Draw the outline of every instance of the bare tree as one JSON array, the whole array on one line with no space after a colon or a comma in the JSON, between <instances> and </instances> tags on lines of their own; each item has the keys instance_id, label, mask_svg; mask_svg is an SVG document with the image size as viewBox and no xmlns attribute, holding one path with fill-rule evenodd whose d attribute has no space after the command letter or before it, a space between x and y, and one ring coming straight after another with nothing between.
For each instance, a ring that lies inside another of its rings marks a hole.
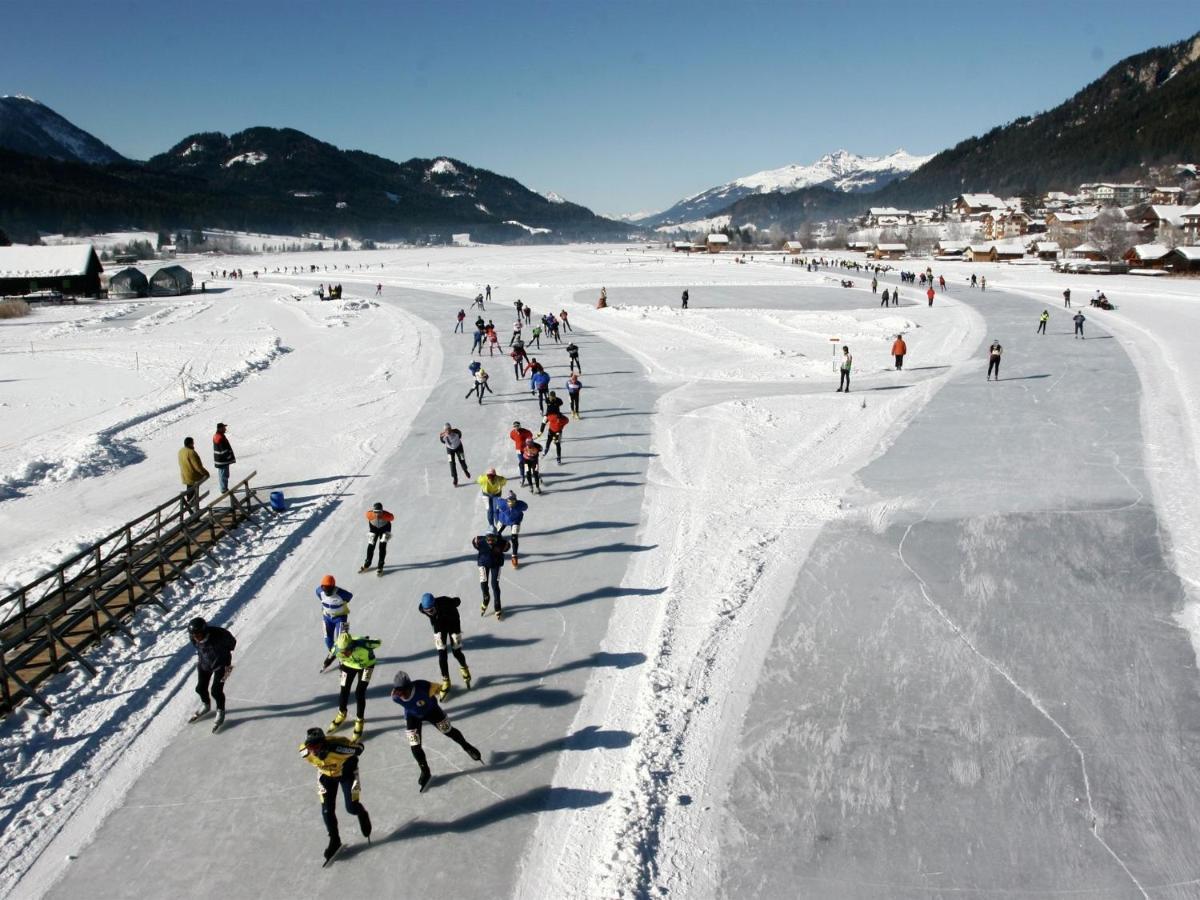
<instances>
[{"instance_id":1,"label":"bare tree","mask_svg":"<svg viewBox=\"0 0 1200 900\"><path fill-rule=\"evenodd\" d=\"M1136 242L1136 238L1123 212L1118 207L1104 207L1092 223L1089 230L1089 239L1105 257L1109 261L1119 260Z\"/></svg>"}]
</instances>

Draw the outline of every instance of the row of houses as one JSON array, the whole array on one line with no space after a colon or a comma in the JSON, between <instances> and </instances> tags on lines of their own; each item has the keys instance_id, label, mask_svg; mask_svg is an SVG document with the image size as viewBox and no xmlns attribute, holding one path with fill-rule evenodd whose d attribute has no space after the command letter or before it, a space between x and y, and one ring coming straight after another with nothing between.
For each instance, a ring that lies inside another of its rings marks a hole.
<instances>
[{"instance_id":1,"label":"row of houses","mask_svg":"<svg viewBox=\"0 0 1200 900\"><path fill-rule=\"evenodd\" d=\"M0 296L28 296L46 292L53 292L72 297L96 297L107 291L109 296L120 297L168 296L190 293L193 288L192 274L186 269L177 265L162 267L148 277L138 269L130 267L111 274L105 272L92 244L73 245L43 246L14 245L0 248Z\"/></svg>"}]
</instances>

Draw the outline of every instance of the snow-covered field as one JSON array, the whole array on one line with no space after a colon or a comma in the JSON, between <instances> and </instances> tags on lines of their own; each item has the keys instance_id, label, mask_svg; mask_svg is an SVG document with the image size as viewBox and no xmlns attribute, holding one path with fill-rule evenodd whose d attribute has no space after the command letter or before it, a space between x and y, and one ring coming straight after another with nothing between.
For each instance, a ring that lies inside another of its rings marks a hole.
<instances>
[{"instance_id":1,"label":"snow-covered field","mask_svg":"<svg viewBox=\"0 0 1200 900\"><path fill-rule=\"evenodd\" d=\"M1200 581L1197 444L1200 433L1200 363L1188 342L1200 320L1200 284L1194 281L1064 277L1035 266L935 264L952 288L929 309L906 284L903 305L881 310L862 277L853 291L773 256L737 265L730 256L683 257L641 248L579 246L536 248L447 248L220 258L218 267L270 272L317 264L318 273L211 282L207 295L38 309L32 317L0 323L0 543L0 583L12 587L179 489L175 455L183 436L193 434L204 458L215 422L225 421L238 458L234 476L258 470L257 484L284 486L293 508L256 538L193 568L197 587L168 596L178 614L142 613L135 648L113 641L96 651L97 680L75 671L52 682L52 714L23 709L0 725L0 760L5 770L0 890L37 897L64 875L62 859L79 855L143 773L180 735L179 716L192 701L180 624L197 611L233 621L245 654L289 612L285 600L296 581L327 567L326 549L358 532L361 512L339 502L349 492L362 495L440 382L465 382L462 336L450 335L454 311L490 283L494 299L487 312L507 336L517 297L541 311L567 309L573 324L639 360L656 394L637 537L646 550L608 559L614 585L663 585L655 594L617 594L594 651L645 656L644 666L594 668L573 713L572 734L600 727L630 734L627 746L596 753L556 753L553 785L612 794L607 803L542 809L525 846L508 848L521 861L511 884L492 884L490 894L535 897L708 895L700 870L723 850L709 812L728 782L744 709L809 549L823 528L859 511L843 506L861 467L880 456L950 379L980 362L988 334L984 299L964 285L969 272L985 273L996 304L1027 304L1032 338L1039 300L1059 315L1062 288L1070 286L1078 306L1099 286L1119 309L1084 313L1119 338L1140 373L1146 472L1177 573L1195 598ZM834 394L833 352L844 343L855 352L855 394ZM445 321L430 324L427 305L408 311L400 288L445 294ZM395 843L346 864L386 873ZM888 348L901 332L911 349L905 373L894 372ZM321 303L311 293L318 283L345 285L345 300ZM623 420L585 416L578 432L613 431ZM599 404L607 373L585 370L584 380ZM1200 616L1193 602L1179 620L1200 641ZM566 607L563 626L591 638ZM296 771L283 780L308 786L309 773ZM291 853L295 835L280 835L281 854ZM603 285L611 309L592 309ZM484 894L464 873L464 895ZM446 807L428 815L453 821L457 811ZM297 830L319 832L315 812ZM684 287L692 294L688 312L677 308ZM97 884L100 897L124 890Z\"/></svg>"}]
</instances>

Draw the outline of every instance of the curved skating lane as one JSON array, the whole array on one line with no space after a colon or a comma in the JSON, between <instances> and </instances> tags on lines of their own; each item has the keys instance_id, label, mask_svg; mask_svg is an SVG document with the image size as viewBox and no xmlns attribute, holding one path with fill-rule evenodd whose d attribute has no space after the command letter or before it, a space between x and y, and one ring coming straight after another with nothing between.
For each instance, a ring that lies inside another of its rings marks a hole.
<instances>
[{"instance_id":1,"label":"curved skating lane","mask_svg":"<svg viewBox=\"0 0 1200 900\"><path fill-rule=\"evenodd\" d=\"M801 571L747 712L729 795L723 802L721 873L706 892L719 896L890 897L990 896L1195 897L1200 887L1195 847L1200 836L1200 780L1195 767L1200 734L1195 658L1186 633L1172 621L1185 597L1166 560L1142 462L1138 375L1122 349L1087 308L1087 340L1074 340L1067 310L1052 309L1049 335L1035 335L1040 304L992 290L955 293L987 318L989 333L975 365L963 366L881 457L860 472L861 491L848 501L862 513L825 528ZM1005 346L1001 382L985 382L985 346L994 337Z\"/></svg>"}]
</instances>

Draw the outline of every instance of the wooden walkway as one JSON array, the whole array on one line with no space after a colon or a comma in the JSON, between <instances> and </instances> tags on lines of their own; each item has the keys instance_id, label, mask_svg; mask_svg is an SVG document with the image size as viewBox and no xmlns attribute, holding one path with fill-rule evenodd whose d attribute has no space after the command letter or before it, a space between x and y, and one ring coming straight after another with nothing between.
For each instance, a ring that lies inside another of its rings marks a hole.
<instances>
[{"instance_id":1,"label":"wooden walkway","mask_svg":"<svg viewBox=\"0 0 1200 900\"><path fill-rule=\"evenodd\" d=\"M50 704L36 691L39 685L73 661L95 675L95 668L81 655L84 649L114 630L130 641L133 612L149 602L166 609L159 595L163 587L179 577L190 583L184 571L197 558L206 554L245 522L261 521L272 513L250 484L254 471L223 494L195 511L184 504L182 493L136 519L60 564L57 568L0 600L0 608L6 611L0 625L0 714L5 715L30 698L49 712Z\"/></svg>"}]
</instances>

